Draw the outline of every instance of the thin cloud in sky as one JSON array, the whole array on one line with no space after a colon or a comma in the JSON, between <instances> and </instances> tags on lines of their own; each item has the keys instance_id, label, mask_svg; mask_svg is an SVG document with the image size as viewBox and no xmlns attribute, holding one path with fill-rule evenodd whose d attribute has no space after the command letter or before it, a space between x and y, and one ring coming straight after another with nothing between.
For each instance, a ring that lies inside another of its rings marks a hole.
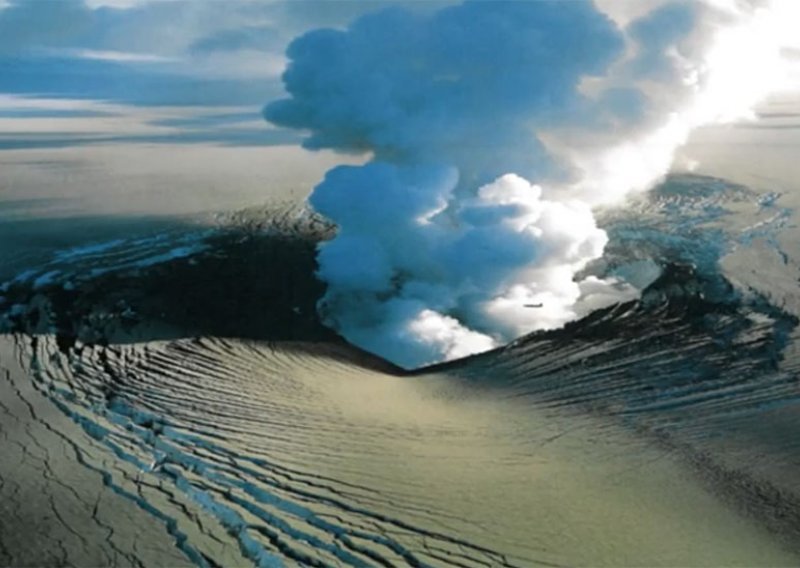
<instances>
[{"instance_id":1,"label":"thin cloud in sky","mask_svg":"<svg viewBox=\"0 0 800 568\"><path fill-rule=\"evenodd\" d=\"M108 7L122 9L128 9L145 3L149 0L86 0L85 2L87 6L93 9Z\"/></svg>"},{"instance_id":2,"label":"thin cloud in sky","mask_svg":"<svg viewBox=\"0 0 800 568\"><path fill-rule=\"evenodd\" d=\"M152 54L106 50L77 49L75 50L68 50L61 55L69 55L80 58L106 61L123 62L156 63L162 63L178 61L178 59L173 57L169 57Z\"/></svg>"},{"instance_id":3,"label":"thin cloud in sky","mask_svg":"<svg viewBox=\"0 0 800 568\"><path fill-rule=\"evenodd\" d=\"M191 107L171 106L153 107L118 104L101 101L43 98L0 95L0 149L43 148L106 143L192 144L205 143L226 146L268 146L298 143L299 137L297 133L268 125L261 119L257 108L247 106L217 107Z\"/></svg>"},{"instance_id":4,"label":"thin cloud in sky","mask_svg":"<svg viewBox=\"0 0 800 568\"><path fill-rule=\"evenodd\" d=\"M225 123L218 118L205 125L206 106L247 108L256 121L263 102L281 94L279 77L285 65L284 50L294 31L278 24L281 10L269 2L221 2L122 0L9 0L0 12L0 94L17 95L16 101L0 101L3 117L0 127L4 148L46 144L56 140L60 146L72 139L79 145L109 135L117 127L116 140L144 137L158 143L195 143L199 141L260 145L296 139L296 135L279 136L267 125ZM165 127L161 122L189 115L204 127ZM69 112L107 113L111 116L67 116ZM184 107L186 112L162 114L159 109ZM44 142L41 132L49 127L53 132ZM81 99L88 101L87 108L76 109ZM27 133L39 133L34 141ZM111 102L119 106L109 110Z\"/></svg>"},{"instance_id":5,"label":"thin cloud in sky","mask_svg":"<svg viewBox=\"0 0 800 568\"><path fill-rule=\"evenodd\" d=\"M285 50L291 39L308 28L320 25L345 25L354 15L377 7L371 2L284 1L108 0L0 0L0 81L0 93L47 100L47 108L26 110L28 120L52 118L71 119L69 123L52 124L60 145L74 137L76 144L86 144L86 135L79 137L76 130L99 131L91 116L77 127L76 116L67 117L57 100L69 101L87 100L92 108L80 112L110 112L98 109L100 100L121 105L101 130L106 133L111 124L120 126L119 137L141 136L155 127L150 122L187 118L183 115L153 116L152 108L183 107L201 127L174 126L170 132L152 132L154 141L175 143L183 138L188 144L203 140L258 145L296 139L296 135L279 135L259 118L245 126L218 118L206 124L206 107L243 107L256 118L265 101L280 97L283 89L279 78L286 65ZM32 142L29 137L14 138L27 127L42 129L38 122L23 123L21 113L15 113L0 101L0 107L10 121L0 123L5 148L18 145L43 144L41 137ZM151 109L145 112L135 111L135 107ZM131 120L123 125L121 115Z\"/></svg>"}]
</instances>

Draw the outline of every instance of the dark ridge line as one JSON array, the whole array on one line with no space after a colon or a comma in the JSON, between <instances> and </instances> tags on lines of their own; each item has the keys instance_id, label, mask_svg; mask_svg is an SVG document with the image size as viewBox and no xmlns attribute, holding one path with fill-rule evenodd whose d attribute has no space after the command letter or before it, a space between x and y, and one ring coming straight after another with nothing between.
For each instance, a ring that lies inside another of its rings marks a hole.
<instances>
[{"instance_id":1,"label":"dark ridge line","mask_svg":"<svg viewBox=\"0 0 800 568\"><path fill-rule=\"evenodd\" d=\"M773 305L758 292L753 299L745 300L724 276L717 274L710 277L699 273L695 266L674 263L661 266L663 271L659 278L642 291L640 298L626 302L614 304L594 311L579 319L567 323L561 328L550 330L535 331L488 351L453 360L433 364L406 371L406 376L422 376L434 373L459 371L471 364L493 359L506 352L524 348L537 342L573 341L598 338L592 335L593 326L608 320L614 321L625 316L664 316L679 310L676 315L684 317L696 307L702 310L707 305L721 312L733 312L740 308L751 309L772 316L782 316L796 326L799 322L798 318ZM705 294L716 285L714 278L728 288L727 296L706 299ZM777 338L779 350L784 347L788 339ZM674 297L676 284L681 295ZM697 285L695 290L691 287L684 288L685 284Z\"/></svg>"},{"instance_id":2,"label":"dark ridge line","mask_svg":"<svg viewBox=\"0 0 800 568\"><path fill-rule=\"evenodd\" d=\"M596 320L611 315L617 315L615 312L628 313L640 303L637 299L629 302L615 304L596 310L582 318L568 323L562 328L550 330L535 331L513 340L506 344L499 346L487 351L470 355L460 358L427 365L413 369L403 369L403 376L415 377L438 373L457 372L472 364L494 359L496 357L538 341L546 342L569 337L571 331L582 328Z\"/></svg>"}]
</instances>

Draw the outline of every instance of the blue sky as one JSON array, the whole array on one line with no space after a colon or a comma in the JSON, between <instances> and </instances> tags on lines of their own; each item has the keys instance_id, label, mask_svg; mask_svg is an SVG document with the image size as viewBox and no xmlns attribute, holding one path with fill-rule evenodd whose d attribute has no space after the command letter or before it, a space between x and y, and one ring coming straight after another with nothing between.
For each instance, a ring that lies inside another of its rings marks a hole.
<instances>
[{"instance_id":1,"label":"blue sky","mask_svg":"<svg viewBox=\"0 0 800 568\"><path fill-rule=\"evenodd\" d=\"M339 157L310 154L299 149L300 133L268 125L260 113L265 104L281 96L285 46L308 28L340 25L383 2L240 0L0 0L0 202L24 203L27 207L14 209L16 215L70 215L141 212L180 213L237 207L277 198L302 196ZM416 3L420 9L430 9L436 3Z\"/></svg>"},{"instance_id":2,"label":"blue sky","mask_svg":"<svg viewBox=\"0 0 800 568\"><path fill-rule=\"evenodd\" d=\"M0 92L6 95L0 102L0 149L59 147L72 144L89 144L105 140L121 142L214 143L237 145L269 145L294 143L298 134L269 127L260 116L261 106L282 94L280 79L287 44L302 31L321 26L340 26L382 2L358 2L339 0L0 0ZM128 129L119 120L114 134L99 126L110 117L129 116ZM39 131L35 119L55 119L51 132ZM54 99L80 100L75 109L65 109ZM437 2L411 2L420 9L433 9ZM70 128L60 131L57 126L69 124ZM8 121L18 117L17 127ZM25 136L30 124L34 131Z\"/></svg>"},{"instance_id":3,"label":"blue sky","mask_svg":"<svg viewBox=\"0 0 800 568\"><path fill-rule=\"evenodd\" d=\"M260 116L262 106L282 96L280 76L285 64L285 49L292 39L309 30L323 26L344 27L356 17L377 8L400 4L421 11L433 11L453 0L89 0L0 0L0 151L105 143L217 144L235 146L267 146L296 144L300 134L268 125ZM598 4L621 23L638 16L664 0L598 0ZM669 43L670 29L680 34L681 17L671 18L673 25L657 29ZM653 29L641 32L653 36Z\"/></svg>"},{"instance_id":4,"label":"blue sky","mask_svg":"<svg viewBox=\"0 0 800 568\"><path fill-rule=\"evenodd\" d=\"M288 188L297 195L308 192L331 164L349 159L327 153L308 154L298 148L304 133L268 124L260 114L264 105L285 96L281 79L287 46L295 37L318 27L344 27L356 17L377 8L400 4L417 11L434 11L453 0L227 0L0 0L0 201L54 197L73 204L64 210L76 215L90 210L152 209L178 211L234 206L261 201L272 192ZM622 26L664 0L597 0Z\"/></svg>"},{"instance_id":5,"label":"blue sky","mask_svg":"<svg viewBox=\"0 0 800 568\"><path fill-rule=\"evenodd\" d=\"M0 92L5 94L0 111L3 118L1 148L54 147L103 141L212 142L236 145L291 143L294 134L269 129L258 113L264 102L280 94L279 76L286 42L298 32L298 8L279 2L156 1L11 0L0 11ZM38 129L46 121L52 129Z\"/></svg>"}]
</instances>

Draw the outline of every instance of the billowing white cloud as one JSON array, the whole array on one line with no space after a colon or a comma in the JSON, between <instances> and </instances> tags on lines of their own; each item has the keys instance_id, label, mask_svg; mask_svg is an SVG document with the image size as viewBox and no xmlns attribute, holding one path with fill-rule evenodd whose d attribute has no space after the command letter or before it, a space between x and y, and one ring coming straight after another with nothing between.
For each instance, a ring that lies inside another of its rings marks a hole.
<instances>
[{"instance_id":1,"label":"billowing white cloud","mask_svg":"<svg viewBox=\"0 0 800 568\"><path fill-rule=\"evenodd\" d=\"M309 204L339 225L338 237L320 247L318 272L329 288L319 307L324 320L348 339L403 366L413 367L481 351L533 330L554 328L607 303L630 298L636 291L624 282L577 277L586 264L602 255L607 237L594 221L593 206L618 203L633 191L647 189L668 171L675 151L698 125L740 117L765 94L776 88L785 74L781 50L790 34L778 31L779 19L789 16L788 2L694 2L600 3L613 13L607 14L590 1L546 0L535 2L467 2L431 13L389 8L358 19L345 29L321 29L301 36L288 47L289 66L283 77L289 97L266 106L265 116L274 123L307 131L306 147L365 153L372 158L365 166L334 169L314 191Z\"/></svg>"}]
</instances>

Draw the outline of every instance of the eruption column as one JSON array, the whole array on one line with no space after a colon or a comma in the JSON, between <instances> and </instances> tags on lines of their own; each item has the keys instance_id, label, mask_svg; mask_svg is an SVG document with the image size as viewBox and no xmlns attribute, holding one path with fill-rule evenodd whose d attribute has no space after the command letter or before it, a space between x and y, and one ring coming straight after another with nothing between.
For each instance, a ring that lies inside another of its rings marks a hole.
<instances>
[{"instance_id":1,"label":"eruption column","mask_svg":"<svg viewBox=\"0 0 800 568\"><path fill-rule=\"evenodd\" d=\"M713 104L731 80L725 57L736 49L735 34L752 32L771 11L757 4L744 8L719 2L652 2L652 9L623 24L587 0L520 1L468 2L431 12L392 8L361 17L344 30L322 29L301 36L288 47L289 65L283 77L289 97L266 106L265 117L274 123L307 131L306 148L362 153L371 157L364 166L341 166L329 172L310 197L310 206L339 225L337 237L319 247L319 275L329 286L319 308L324 321L352 342L408 368L484 351L531 331L555 328L598 307L636 295L633 287L612 278L576 278L589 262L601 256L608 237L593 218L592 206L618 202L632 191L646 189L667 172L674 153L695 126L738 115L760 98L762 89L752 89L724 108ZM780 58L779 44L772 39L758 43L754 69Z\"/></svg>"}]
</instances>

